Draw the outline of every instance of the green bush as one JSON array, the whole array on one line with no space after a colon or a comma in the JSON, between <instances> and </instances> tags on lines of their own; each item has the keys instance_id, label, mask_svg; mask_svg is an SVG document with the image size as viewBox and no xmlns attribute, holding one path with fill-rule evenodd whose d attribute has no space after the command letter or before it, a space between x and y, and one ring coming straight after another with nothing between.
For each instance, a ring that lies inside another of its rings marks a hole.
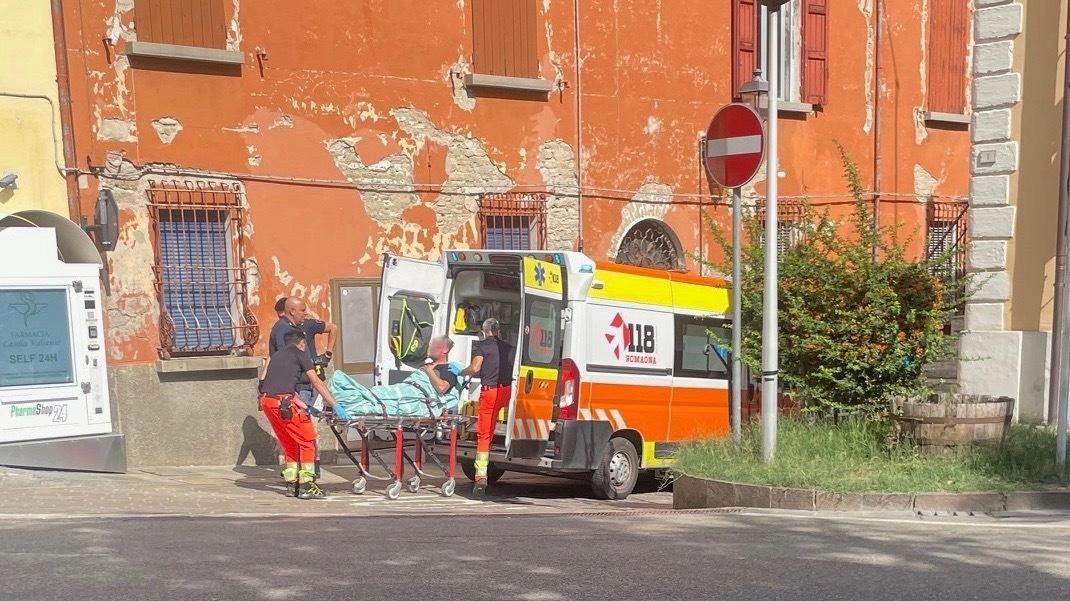
<instances>
[{"instance_id":1,"label":"green bush","mask_svg":"<svg viewBox=\"0 0 1070 601\"><path fill-rule=\"evenodd\" d=\"M843 222L835 222L826 211L819 214L806 202L798 226L802 241L779 257L780 376L808 411L828 412L877 413L886 409L890 396L923 394L925 387L923 368L927 363L949 356L950 346L942 331L955 309L949 298L961 298L952 286L931 274L944 273L951 254L920 262L908 260L894 226L881 228L876 225L856 167L843 148L839 147L855 211ZM760 371L761 336L764 259L762 222L757 214L744 217L743 269L742 273L743 361L755 371ZM725 259L711 265L721 273L731 273L731 247L719 227L711 228Z\"/></svg>"}]
</instances>

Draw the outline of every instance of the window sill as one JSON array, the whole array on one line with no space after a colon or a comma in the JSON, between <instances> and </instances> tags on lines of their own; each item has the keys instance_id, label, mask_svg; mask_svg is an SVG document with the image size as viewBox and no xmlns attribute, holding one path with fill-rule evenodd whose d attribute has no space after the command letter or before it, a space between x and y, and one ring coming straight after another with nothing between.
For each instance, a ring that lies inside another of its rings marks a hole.
<instances>
[{"instance_id":1,"label":"window sill","mask_svg":"<svg viewBox=\"0 0 1070 601\"><path fill-rule=\"evenodd\" d=\"M923 114L924 121L928 124L944 125L948 124L957 125L967 125L971 124L971 116L966 114L958 113L949 113L925 111Z\"/></svg>"},{"instance_id":2,"label":"window sill","mask_svg":"<svg viewBox=\"0 0 1070 601\"><path fill-rule=\"evenodd\" d=\"M172 59L195 62L234 65L243 65L245 56L239 51L223 50L219 49L136 41L131 41L126 44L126 55L133 57L138 57Z\"/></svg>"},{"instance_id":3,"label":"window sill","mask_svg":"<svg viewBox=\"0 0 1070 601\"><path fill-rule=\"evenodd\" d=\"M251 370L259 369L263 364L263 359L259 357L239 356L216 356L214 357L196 357L174 358L166 360L157 360L155 366L157 373L180 373L218 371Z\"/></svg>"},{"instance_id":4,"label":"window sill","mask_svg":"<svg viewBox=\"0 0 1070 601\"><path fill-rule=\"evenodd\" d=\"M553 82L542 79L479 74L467 74L464 79L466 87L529 92L547 94L553 90Z\"/></svg>"},{"instance_id":5,"label":"window sill","mask_svg":"<svg viewBox=\"0 0 1070 601\"><path fill-rule=\"evenodd\" d=\"M815 112L815 105L810 103L790 102L782 100L778 102L778 114L810 114ZM763 97L759 102L759 109L766 112L768 108L768 99Z\"/></svg>"}]
</instances>

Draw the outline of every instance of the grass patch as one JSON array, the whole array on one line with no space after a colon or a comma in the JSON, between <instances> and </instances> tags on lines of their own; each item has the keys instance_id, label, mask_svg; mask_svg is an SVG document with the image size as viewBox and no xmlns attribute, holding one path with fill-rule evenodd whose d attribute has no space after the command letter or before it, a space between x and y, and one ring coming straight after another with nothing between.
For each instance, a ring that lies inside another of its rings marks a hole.
<instances>
[{"instance_id":1,"label":"grass patch","mask_svg":"<svg viewBox=\"0 0 1070 601\"><path fill-rule=\"evenodd\" d=\"M926 492L997 491L1043 488L1060 484L1055 465L1055 434L1048 429L1022 425L1014 425L1003 444L996 447L976 447L954 456L923 456L911 445L903 444L888 448L884 442L889 431L887 423L871 421L845 421L838 425L803 420L783 419L779 423L776 461L767 465L761 461L761 434L759 422L744 426L742 440L738 446L730 440L695 441L682 446L676 454L676 471L698 477L795 488L812 488L838 492Z\"/></svg>"}]
</instances>

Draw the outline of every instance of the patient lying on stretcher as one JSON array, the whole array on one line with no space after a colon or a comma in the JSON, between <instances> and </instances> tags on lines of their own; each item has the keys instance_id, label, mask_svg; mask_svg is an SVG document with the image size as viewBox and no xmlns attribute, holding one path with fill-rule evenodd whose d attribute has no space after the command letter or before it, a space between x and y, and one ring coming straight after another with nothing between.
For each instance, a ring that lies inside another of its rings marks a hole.
<instances>
[{"instance_id":1,"label":"patient lying on stretcher","mask_svg":"<svg viewBox=\"0 0 1070 601\"><path fill-rule=\"evenodd\" d=\"M400 416L437 416L445 412L456 412L459 402L460 382L459 377L461 365L446 362L453 343L446 337L436 337L431 340L428 347L429 363L411 374L402 383L370 387L363 386L341 371L336 371L327 383L337 402L335 413L343 418L359 415Z\"/></svg>"}]
</instances>

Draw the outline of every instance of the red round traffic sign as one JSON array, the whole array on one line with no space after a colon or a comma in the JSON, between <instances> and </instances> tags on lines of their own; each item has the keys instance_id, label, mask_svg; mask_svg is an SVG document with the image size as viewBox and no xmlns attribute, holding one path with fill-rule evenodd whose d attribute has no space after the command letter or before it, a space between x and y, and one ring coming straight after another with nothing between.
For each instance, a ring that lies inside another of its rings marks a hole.
<instances>
[{"instance_id":1,"label":"red round traffic sign","mask_svg":"<svg viewBox=\"0 0 1070 601\"><path fill-rule=\"evenodd\" d=\"M708 128L703 153L704 164L710 179L722 187L733 188L740 187L751 181L757 173L764 157L765 147L765 138L764 129L760 116L750 105L743 103L732 103L724 106L716 113Z\"/></svg>"}]
</instances>

